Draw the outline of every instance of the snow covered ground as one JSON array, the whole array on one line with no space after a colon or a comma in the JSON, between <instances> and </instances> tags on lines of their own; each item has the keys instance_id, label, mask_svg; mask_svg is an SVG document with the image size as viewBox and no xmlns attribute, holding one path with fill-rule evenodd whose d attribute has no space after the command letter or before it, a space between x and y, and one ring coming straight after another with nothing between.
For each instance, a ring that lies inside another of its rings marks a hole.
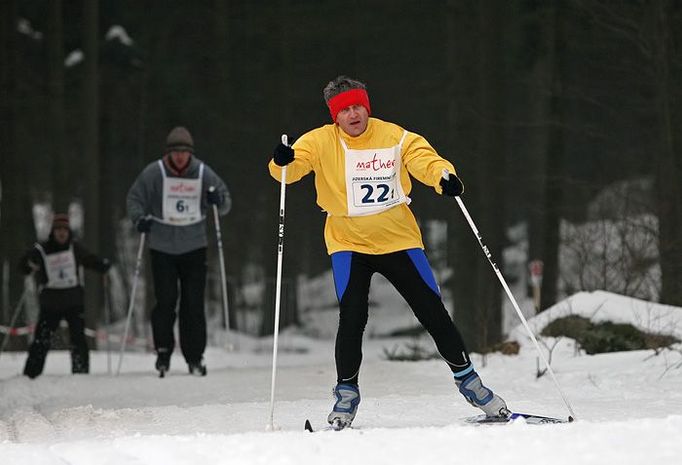
<instances>
[{"instance_id":1,"label":"snow covered ground","mask_svg":"<svg viewBox=\"0 0 682 465\"><path fill-rule=\"evenodd\" d=\"M652 351L626 352L588 356L576 352L572 340L560 340L552 355L552 367L579 420L571 424L532 426L519 422L506 426L464 426L458 419L478 413L458 395L448 370L441 361L393 362L384 359L383 351L408 340L368 339L365 345L365 358L360 380L363 399L353 430L311 434L302 430L306 418L321 428L331 405L331 387L334 382L333 343L284 333L281 338L274 419L279 431L265 432L269 417L271 347L267 341L239 338L239 350L229 351L213 346L207 353L208 377L190 377L178 352L174 355L169 377L159 380L153 371L153 354L127 353L120 377L108 375L106 352L92 353L92 375L69 376L69 358L66 352L50 352L44 376L32 381L20 376L26 356L22 353L4 353L0 359L0 464L112 465L117 464L177 465L184 464L315 464L333 462L364 464L655 464L679 464L682 454L682 353L674 350L654 355ZM536 380L536 351L520 333L514 332L523 341L519 356L488 355L485 366L480 356L473 357L485 382L505 398L513 410L565 417L568 412L549 375ZM577 313L590 306L618 314L626 320L650 321L656 306L604 293L579 294L568 308ZM682 309L664 308L671 320L662 327L678 333ZM118 353L114 353L111 365L115 371ZM616 301L624 310L606 302Z\"/></svg>"}]
</instances>

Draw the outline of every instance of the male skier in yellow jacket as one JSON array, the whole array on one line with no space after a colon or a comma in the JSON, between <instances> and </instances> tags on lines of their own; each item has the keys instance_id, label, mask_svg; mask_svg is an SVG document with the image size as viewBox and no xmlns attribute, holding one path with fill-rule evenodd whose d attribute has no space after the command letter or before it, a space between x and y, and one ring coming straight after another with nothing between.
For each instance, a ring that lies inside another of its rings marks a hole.
<instances>
[{"instance_id":1,"label":"male skier in yellow jacket","mask_svg":"<svg viewBox=\"0 0 682 465\"><path fill-rule=\"evenodd\" d=\"M434 189L437 193L454 197L462 193L463 187L452 164L440 156L423 137L394 124L370 117L371 109L365 83L340 75L325 87L323 94L334 123L307 132L290 147L279 143L268 168L275 179L281 180L281 166L287 166L286 183L294 183L313 170L318 204L327 214L324 235L332 266L340 312L335 351L337 372L336 401L327 421L337 430L349 426L355 417L360 400L358 378L362 357L362 336L368 317L368 299L371 276L375 271L385 276L407 301L417 318L433 338L441 355L453 373L458 389L471 404L481 409L489 416L507 416L509 412L503 399L484 386L474 369L461 337L443 304L440 293L424 251L420 230L410 208L411 176Z\"/></svg>"}]
</instances>

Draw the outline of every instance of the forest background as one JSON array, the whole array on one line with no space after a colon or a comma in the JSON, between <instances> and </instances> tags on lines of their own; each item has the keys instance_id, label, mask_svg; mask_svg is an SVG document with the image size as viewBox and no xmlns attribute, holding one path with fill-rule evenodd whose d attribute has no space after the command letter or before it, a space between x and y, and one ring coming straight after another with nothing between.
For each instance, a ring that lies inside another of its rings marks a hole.
<instances>
[{"instance_id":1,"label":"forest background","mask_svg":"<svg viewBox=\"0 0 682 465\"><path fill-rule=\"evenodd\" d=\"M108 0L4 0L0 2L0 239L2 324L7 325L26 284L15 268L20 255L41 236L40 211L73 209L78 237L92 250L113 259L112 287L127 306L138 237L125 215L125 193L143 167L161 156L166 135L176 124L188 127L194 136L197 156L209 164L227 183L235 200L232 212L221 220L229 286L232 329L245 325L239 312L258 312L257 334L272 332L279 188L265 168L282 132L294 137L330 121L321 90L335 76L343 73L367 83L374 115L425 136L441 155L453 162L466 186L465 201L489 249L505 273L501 257L513 226L522 224L528 261L541 260L544 266L540 310L554 304L562 293L599 288L682 307L682 3L674 0L484 0L478 1L432 0L122 1ZM424 231L430 260L442 273L441 285L451 295L458 324L471 348L480 350L502 338L500 286L455 204L416 182L412 207ZM316 277L330 268L321 233L325 216L315 204L311 176L287 190L283 325L297 324L300 277ZM560 249L571 243L577 267L598 263L603 271L570 286L562 285ZM102 325L104 298L98 277L87 276L88 327ZM609 249L614 239L598 227L590 237L570 235L568 225L620 224L616 251ZM220 305L215 241L211 241L209 299ZM655 274L656 286L642 286L638 275ZM617 267L625 278L609 283L606 275ZM259 297L248 296L256 283Z\"/></svg>"}]
</instances>

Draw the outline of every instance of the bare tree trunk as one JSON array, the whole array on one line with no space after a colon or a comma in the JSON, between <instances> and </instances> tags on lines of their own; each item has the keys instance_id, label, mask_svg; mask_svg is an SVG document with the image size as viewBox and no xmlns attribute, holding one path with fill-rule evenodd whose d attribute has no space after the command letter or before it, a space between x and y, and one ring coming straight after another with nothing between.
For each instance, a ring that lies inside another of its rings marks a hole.
<instances>
[{"instance_id":1,"label":"bare tree trunk","mask_svg":"<svg viewBox=\"0 0 682 465\"><path fill-rule=\"evenodd\" d=\"M674 118L675 104L678 98L675 94L671 68L675 58L672 46L672 28L669 20L673 16L672 6L669 1L662 0L651 3L652 25L653 36L652 45L652 55L654 75L654 89L656 97L656 111L658 119L660 139L656 153L656 192L659 223L659 250L662 280L660 302L682 307L682 189L680 185L682 178L682 152L678 144L680 127L675 127Z\"/></svg>"},{"instance_id":2,"label":"bare tree trunk","mask_svg":"<svg viewBox=\"0 0 682 465\"><path fill-rule=\"evenodd\" d=\"M291 93L292 85L291 79L293 75L291 63L294 57L291 48L291 35L290 30L285 21L278 21L280 29L279 53L282 64L282 79L278 80L280 84L277 97L281 106L281 111L279 115L283 121L292 121L292 108L294 104ZM297 276L301 273L310 270L310 262L307 257L302 260L289 260L287 274L288 279L285 293L281 302L282 310L281 328L297 324L300 320L298 311L297 290L298 281ZM302 225L307 230L300 236L304 239L300 241L289 241L289 246L291 251L289 256L308 257L308 253L302 252L309 243L310 231L314 230L313 225L313 219L310 215L306 215ZM291 7L291 2L287 0L279 0L279 18L286 17ZM296 250L299 246L301 250Z\"/></svg>"},{"instance_id":3,"label":"bare tree trunk","mask_svg":"<svg viewBox=\"0 0 682 465\"><path fill-rule=\"evenodd\" d=\"M468 83L477 81L470 76L477 71L460 65L468 61L468 53L472 48L467 38L474 34L468 28L472 27L470 20L474 6L468 7L455 0L449 0L447 6L447 27L446 56L448 100L447 125L449 129L448 147L454 164L465 185L464 199L469 210L475 210L476 190L474 179L475 165L472 154L475 142L470 135L473 130L471 122L471 113L473 89L468 87ZM475 240L471 235L467 223L457 211L456 205L452 205L452 214L448 215L448 264L454 270L450 285L453 302L452 316L468 347L475 347L477 330L476 311L477 283L473 271L479 258Z\"/></svg>"},{"instance_id":4,"label":"bare tree trunk","mask_svg":"<svg viewBox=\"0 0 682 465\"><path fill-rule=\"evenodd\" d=\"M48 60L47 75L47 83L49 102L49 118L48 122L50 143L46 144L46 148L51 151L53 184L52 188L53 208L56 212L68 212L68 206L73 196L72 187L69 183L69 165L65 151L65 118L64 95L64 49L62 0L53 0L48 3L48 19L46 31L46 42Z\"/></svg>"},{"instance_id":5,"label":"bare tree trunk","mask_svg":"<svg viewBox=\"0 0 682 465\"><path fill-rule=\"evenodd\" d=\"M502 72L499 13L494 10L503 6L494 1L467 6L451 2L448 6L448 68L454 79L449 88L454 100L449 109L449 120L458 127L459 140L453 142L457 147L455 165L466 187L463 198L496 261L500 259L501 245L499 228L504 228L504 208L499 202L504 177L503 132L504 104L500 77ZM448 250L448 260L453 268L453 284L454 319L469 349L481 351L500 337L501 323L501 305L499 285L471 230L455 205L453 205L453 220L448 225L448 234L454 243ZM461 62L476 62L478 66L464 70Z\"/></svg>"},{"instance_id":6,"label":"bare tree trunk","mask_svg":"<svg viewBox=\"0 0 682 465\"><path fill-rule=\"evenodd\" d=\"M485 0L479 3L480 8L481 50L479 61L480 88L479 95L480 120L478 133L477 180L476 193L479 198L479 209L476 213L479 228L492 255L502 270L502 251L504 243L506 219L505 192L506 175L505 148L505 102L504 79L505 72L503 31L504 27L503 20L506 2L502 0ZM476 309L478 324L476 348L485 348L500 340L502 313L501 300L502 292L496 278L482 254L479 254L481 259L477 260L476 273L478 283Z\"/></svg>"},{"instance_id":7,"label":"bare tree trunk","mask_svg":"<svg viewBox=\"0 0 682 465\"><path fill-rule=\"evenodd\" d=\"M501 20L505 8L504 1L487 0L474 5L463 5L451 0L447 5L446 41L448 80L448 118L450 151L457 156L453 161L466 187L463 198L496 261L500 260L504 234L505 216L503 193L505 178L504 129L505 107L503 45ZM452 215L448 220L448 263L454 269L451 286L454 305L453 317L469 349L482 350L501 338L501 288L469 227L454 204ZM461 62L477 62L478 66L472 69L462 68ZM478 18L478 23L474 22L471 18ZM471 43L471 37L478 39Z\"/></svg>"},{"instance_id":8,"label":"bare tree trunk","mask_svg":"<svg viewBox=\"0 0 682 465\"><path fill-rule=\"evenodd\" d=\"M216 98L228 112L232 107L232 70L230 64L230 32L228 23L230 16L231 6L229 1L213 0L213 36L216 58L215 69L217 78L211 85ZM231 244L234 235L228 225L230 223L228 214L228 218L221 217L219 221L223 238L223 251L225 262L226 286L228 297L228 314L229 322L225 323L228 328L237 329L239 321L232 288L235 281L232 277L238 275L238 265L235 261L234 249L237 244ZM217 145L228 151L232 141L232 127L229 123L230 116L213 121L211 136ZM226 179L232 171L236 172L236 168L227 173L219 172L218 174L225 179L229 190L233 189L230 182ZM213 268L219 277L219 262ZM218 300L222 299L222 295L217 295ZM219 256L212 261L218 262ZM214 250L219 253L217 246Z\"/></svg>"},{"instance_id":9,"label":"bare tree trunk","mask_svg":"<svg viewBox=\"0 0 682 465\"><path fill-rule=\"evenodd\" d=\"M4 319L3 323L9 324L11 310L20 298L23 288L23 278L16 268L17 263L34 236L26 169L26 160L22 159L18 151L16 134L17 92L17 77L16 73L18 58L16 25L17 21L17 5L15 0L0 2L0 139L3 145L0 151L0 269L0 273L9 272L9 276L2 276L2 283L6 278L9 282L8 295L3 295L0 302L7 302L10 308L3 308L4 314L0 314ZM1 265L8 261L8 269Z\"/></svg>"},{"instance_id":10,"label":"bare tree trunk","mask_svg":"<svg viewBox=\"0 0 682 465\"><path fill-rule=\"evenodd\" d=\"M550 122L547 142L544 205L545 222L544 226L543 257L544 263L540 311L554 304L557 298L557 285L559 274L559 256L561 212L563 203L564 179L563 159L564 153L564 136L563 132L564 110L563 96L564 82L565 40L563 26L563 1L559 0L553 4L550 19L553 33L548 44L549 50L551 93L549 100L549 118Z\"/></svg>"},{"instance_id":11,"label":"bare tree trunk","mask_svg":"<svg viewBox=\"0 0 682 465\"><path fill-rule=\"evenodd\" d=\"M528 212L528 261L537 260L542 260L544 253L545 221L545 198L547 181L546 176L548 129L550 123L549 108L551 89L551 57L547 52L548 47L539 46L533 57L528 77L527 93L529 102L527 113L531 123L531 129L525 142L525 147L529 155L530 162L524 171L528 175L524 181L526 186L529 202L526 208ZM527 24L531 22L534 34L527 38L530 43L548 44L554 36L552 22L547 20L547 16L551 16L551 8L545 3L534 3L528 5L526 10L522 11L522 21ZM521 46L530 48L531 44L525 43Z\"/></svg>"},{"instance_id":12,"label":"bare tree trunk","mask_svg":"<svg viewBox=\"0 0 682 465\"><path fill-rule=\"evenodd\" d=\"M111 210L100 202L102 187L100 175L99 120L99 74L98 70L99 46L99 0L83 0L83 38L85 61L82 93L83 119L82 123L83 145L83 155L82 159L86 161L86 184L84 192L84 235L85 243L92 252L99 253L101 227L100 220ZM93 328L101 321L102 295L102 289L101 280L89 274L86 279L85 295L86 311L86 325ZM100 209L104 205L104 215L100 215Z\"/></svg>"}]
</instances>

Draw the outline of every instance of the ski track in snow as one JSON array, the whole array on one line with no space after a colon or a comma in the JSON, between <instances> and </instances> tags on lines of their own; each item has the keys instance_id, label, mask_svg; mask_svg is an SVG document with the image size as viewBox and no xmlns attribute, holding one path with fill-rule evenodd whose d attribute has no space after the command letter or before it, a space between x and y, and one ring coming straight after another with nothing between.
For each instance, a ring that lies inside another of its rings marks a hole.
<instances>
[{"instance_id":1,"label":"ski track in snow","mask_svg":"<svg viewBox=\"0 0 682 465\"><path fill-rule=\"evenodd\" d=\"M334 381L333 343L285 335L279 361L274 419L278 431L268 432L271 361L269 350L262 342L244 341L239 351L230 352L214 347L207 352L208 377L190 377L179 353L174 355L168 377L159 380L153 369L153 354L127 353L121 377L107 375L106 354L92 352L92 375L70 376L68 352L50 352L44 375L33 381L20 376L26 354L4 354L0 360L0 464L72 465L123 464L168 465L191 464L317 464L331 460L365 464L553 464L678 464L682 455L682 373L680 352L669 351L653 357L651 351L614 353L594 356L576 355L571 340L561 340L554 351L552 366L579 420L570 424L534 426L523 424L474 426L462 424L459 419L479 413L460 397L444 363L437 360L417 362L391 362L383 360L382 351L401 341L367 339L360 382L363 399L352 431L308 433L302 429L308 417L314 428L322 428L332 402L331 388ZM485 367L479 355L473 357L484 382L503 396L513 410L564 417L568 412L548 374L536 380L536 352L525 340L520 356L489 355Z\"/></svg>"}]
</instances>

